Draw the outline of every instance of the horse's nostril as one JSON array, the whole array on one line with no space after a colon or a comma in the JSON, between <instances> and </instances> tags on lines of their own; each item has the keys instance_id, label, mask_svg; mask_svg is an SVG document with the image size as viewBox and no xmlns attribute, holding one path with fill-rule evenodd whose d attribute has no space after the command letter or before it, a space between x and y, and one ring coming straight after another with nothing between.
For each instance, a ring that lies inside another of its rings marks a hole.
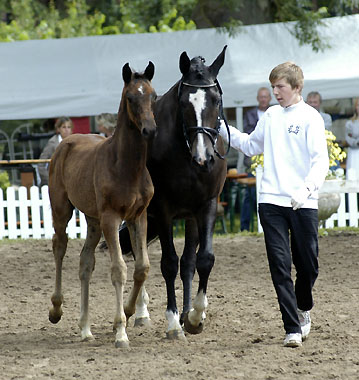
<instances>
[{"instance_id":1,"label":"horse's nostril","mask_svg":"<svg viewBox=\"0 0 359 380\"><path fill-rule=\"evenodd\" d=\"M149 136L149 132L147 128L143 128L142 131L142 133L143 137L147 138Z\"/></svg>"}]
</instances>

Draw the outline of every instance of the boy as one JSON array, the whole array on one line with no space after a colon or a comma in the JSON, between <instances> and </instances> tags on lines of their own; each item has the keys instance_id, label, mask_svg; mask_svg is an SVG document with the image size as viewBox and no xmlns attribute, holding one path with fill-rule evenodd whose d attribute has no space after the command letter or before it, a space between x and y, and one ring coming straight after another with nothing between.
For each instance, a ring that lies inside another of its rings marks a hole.
<instances>
[{"instance_id":1,"label":"boy","mask_svg":"<svg viewBox=\"0 0 359 380\"><path fill-rule=\"evenodd\" d=\"M315 109L304 102L301 95L304 79L302 69L292 62L286 62L275 67L271 72L269 78L274 95L279 104L268 108L253 132L249 135L239 132L236 128L230 127L231 146L249 156L264 153L264 171L259 193L259 214L264 233L267 255L272 279L277 295L286 334L284 342L285 347L299 347L309 334L311 323L309 310L313 307L312 289L318 273L318 190L324 182L329 166L323 119ZM291 263L292 259L297 272L295 287L291 278ZM219 133L228 142L227 129L222 127ZM289 241L290 230L291 248Z\"/></svg>"}]
</instances>

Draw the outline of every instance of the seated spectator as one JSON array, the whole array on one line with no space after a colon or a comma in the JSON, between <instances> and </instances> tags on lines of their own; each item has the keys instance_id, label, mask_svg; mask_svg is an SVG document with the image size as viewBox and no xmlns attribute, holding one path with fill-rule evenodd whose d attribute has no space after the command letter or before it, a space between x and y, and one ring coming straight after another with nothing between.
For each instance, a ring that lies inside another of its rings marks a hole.
<instances>
[{"instance_id":1,"label":"seated spectator","mask_svg":"<svg viewBox=\"0 0 359 380\"><path fill-rule=\"evenodd\" d=\"M56 120L55 126L55 135L49 139L48 143L44 148L40 156L40 159L51 159L52 156L60 142L65 138L72 134L73 126L73 121L68 117L61 117ZM48 181L49 177L48 170L49 165L45 163L38 165L38 169L41 181L41 186L48 185Z\"/></svg>"},{"instance_id":2,"label":"seated spectator","mask_svg":"<svg viewBox=\"0 0 359 380\"><path fill-rule=\"evenodd\" d=\"M313 91L313 92L308 93L306 102L320 113L324 121L325 127L328 131L330 131L332 126L332 119L331 115L323 112L320 109L322 101L322 98L319 92Z\"/></svg>"},{"instance_id":3,"label":"seated spectator","mask_svg":"<svg viewBox=\"0 0 359 380\"><path fill-rule=\"evenodd\" d=\"M117 122L117 118L116 115L108 113L103 113L95 117L95 120L99 134L105 137L110 137L114 133L116 126Z\"/></svg>"}]
</instances>

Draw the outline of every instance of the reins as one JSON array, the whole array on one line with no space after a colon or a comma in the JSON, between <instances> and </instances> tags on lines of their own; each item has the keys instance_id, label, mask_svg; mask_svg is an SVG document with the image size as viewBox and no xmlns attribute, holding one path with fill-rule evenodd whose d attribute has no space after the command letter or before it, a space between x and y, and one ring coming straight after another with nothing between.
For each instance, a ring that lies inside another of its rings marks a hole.
<instances>
[{"instance_id":1,"label":"reins","mask_svg":"<svg viewBox=\"0 0 359 380\"><path fill-rule=\"evenodd\" d=\"M219 91L220 95L219 110L219 115L217 119L217 123L215 128L211 128L207 127L199 126L186 127L183 116L182 109L181 110L183 132L187 146L191 154L191 146L188 134L188 130L194 130L196 134L202 133L208 136L212 144L215 153L220 159L224 159L228 155L230 148L230 133L228 123L224 115L223 106L222 96L223 92L217 78L214 83L210 84L205 84L197 85L188 83L181 80L178 89L178 99L180 98L182 91L182 87L186 86L198 88L206 88L217 87ZM228 137L228 145L226 153L222 155L217 151L216 145L221 124L221 120L223 120L226 126Z\"/></svg>"}]
</instances>

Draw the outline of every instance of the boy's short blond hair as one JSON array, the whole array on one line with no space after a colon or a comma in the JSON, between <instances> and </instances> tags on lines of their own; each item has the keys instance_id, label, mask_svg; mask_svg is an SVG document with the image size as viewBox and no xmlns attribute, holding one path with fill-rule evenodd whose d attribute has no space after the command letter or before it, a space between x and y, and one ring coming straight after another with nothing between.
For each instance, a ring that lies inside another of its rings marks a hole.
<instances>
[{"instance_id":1,"label":"boy's short blond hair","mask_svg":"<svg viewBox=\"0 0 359 380\"><path fill-rule=\"evenodd\" d=\"M278 65L272 70L269 76L269 81L273 84L276 80L284 79L291 85L292 89L297 88L302 91L304 83L304 77L302 69L294 63L289 61Z\"/></svg>"}]
</instances>

